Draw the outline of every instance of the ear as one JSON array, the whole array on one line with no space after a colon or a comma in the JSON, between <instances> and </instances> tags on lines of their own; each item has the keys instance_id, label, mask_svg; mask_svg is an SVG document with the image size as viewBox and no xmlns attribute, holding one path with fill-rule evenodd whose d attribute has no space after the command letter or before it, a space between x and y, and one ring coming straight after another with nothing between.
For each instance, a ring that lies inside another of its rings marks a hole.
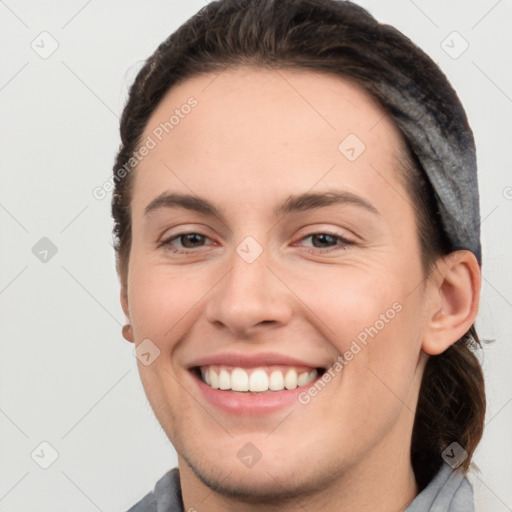
<instances>
[{"instance_id":1,"label":"ear","mask_svg":"<svg viewBox=\"0 0 512 512\"><path fill-rule=\"evenodd\" d=\"M125 287L121 287L120 294L120 302L124 313L126 318L126 323L122 329L122 334L125 339L130 342L134 343L133 331L132 327L130 323L130 317L128 300L127 291Z\"/></svg>"},{"instance_id":2,"label":"ear","mask_svg":"<svg viewBox=\"0 0 512 512\"><path fill-rule=\"evenodd\" d=\"M477 317L481 285L481 274L479 265L474 254L466 250L459 250L451 253L447 256L438 259L436 266L429 279L431 288L429 295L429 307L427 325L422 344L423 351L431 355L437 355L443 352L465 334L473 324Z\"/></svg>"},{"instance_id":3,"label":"ear","mask_svg":"<svg viewBox=\"0 0 512 512\"><path fill-rule=\"evenodd\" d=\"M129 321L130 316L129 313L129 306L128 302L127 289L123 286L122 285L120 292L120 301L122 309L125 315L127 321Z\"/></svg>"}]
</instances>

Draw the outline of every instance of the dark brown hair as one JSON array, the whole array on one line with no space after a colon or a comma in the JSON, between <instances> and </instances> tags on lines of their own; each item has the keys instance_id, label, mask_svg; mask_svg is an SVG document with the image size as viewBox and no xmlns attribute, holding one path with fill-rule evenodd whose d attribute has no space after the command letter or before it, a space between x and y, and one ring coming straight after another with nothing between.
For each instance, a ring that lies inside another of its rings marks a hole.
<instances>
[{"instance_id":1,"label":"dark brown hair","mask_svg":"<svg viewBox=\"0 0 512 512\"><path fill-rule=\"evenodd\" d=\"M377 85L382 83L396 86L397 73L406 80L413 82L422 95L422 100L440 116L469 130L463 109L455 92L444 75L430 58L394 27L378 23L365 9L347 1L325 0L221 0L211 2L170 35L146 61L131 87L120 125L121 143L114 167L115 187L112 204L117 265L122 284L126 286L131 240L130 208L132 173L120 173L141 143L141 137L149 119L166 93L175 85L195 75L246 65L268 68L292 68L329 73L350 79L372 95L386 108L386 101ZM429 357L422 381L412 438L411 459L420 490L427 485L443 462L441 452L455 440L469 454L462 468L468 469L471 457L482 435L485 410L484 382L481 367L472 350L480 344L473 325L465 336L440 355ZM438 257L449 253L451 248L440 222L435 195L406 139L401 171L403 182L416 211L424 272L428 275ZM390 117L401 115L387 108Z\"/></svg>"}]
</instances>

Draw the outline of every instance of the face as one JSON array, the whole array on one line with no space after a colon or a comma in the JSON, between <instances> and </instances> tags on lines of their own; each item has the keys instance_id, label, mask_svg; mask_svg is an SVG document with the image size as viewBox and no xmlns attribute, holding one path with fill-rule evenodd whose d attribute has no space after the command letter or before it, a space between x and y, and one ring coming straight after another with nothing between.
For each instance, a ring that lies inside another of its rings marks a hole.
<instances>
[{"instance_id":1,"label":"face","mask_svg":"<svg viewBox=\"0 0 512 512\"><path fill-rule=\"evenodd\" d=\"M332 485L339 479L386 467L399 457L407 459L422 368L421 344L425 325L426 295L414 212L399 181L397 160L401 153L400 134L378 105L356 86L341 78L308 71L276 71L244 67L187 79L169 92L149 120L142 140L156 142L134 172L131 204L132 243L124 302L138 350L148 354L138 362L144 388L157 417L179 454L181 471L189 471L221 494L260 497L278 496L284 492L305 493Z\"/></svg>"}]
</instances>

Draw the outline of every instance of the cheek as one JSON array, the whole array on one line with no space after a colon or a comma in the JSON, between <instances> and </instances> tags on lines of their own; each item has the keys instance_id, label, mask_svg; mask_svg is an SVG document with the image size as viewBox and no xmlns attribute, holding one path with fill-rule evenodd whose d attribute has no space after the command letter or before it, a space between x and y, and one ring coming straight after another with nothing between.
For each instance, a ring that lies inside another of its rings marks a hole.
<instances>
[{"instance_id":1,"label":"cheek","mask_svg":"<svg viewBox=\"0 0 512 512\"><path fill-rule=\"evenodd\" d=\"M344 381L352 386L369 388L372 382L378 388L387 385L404 395L414 375L420 350L423 325L422 316L423 303L420 289L410 294L408 281L405 277L408 269L401 273L391 273L382 268L372 270L346 267L335 272L328 268L316 273L315 279L304 280L299 295L307 298L307 305L317 318L315 322L326 338L347 363L343 369ZM385 383L379 382L379 376L385 376Z\"/></svg>"},{"instance_id":2,"label":"cheek","mask_svg":"<svg viewBox=\"0 0 512 512\"><path fill-rule=\"evenodd\" d=\"M128 287L131 318L135 336L136 342L145 338L149 338L160 346L165 343L169 345L183 334L183 327L189 323L188 315L193 314L194 307L199 303L204 293L200 293L204 288L200 280L192 279L185 279L172 269L161 266L135 262L130 269L130 275Z\"/></svg>"},{"instance_id":3,"label":"cheek","mask_svg":"<svg viewBox=\"0 0 512 512\"><path fill-rule=\"evenodd\" d=\"M294 287L301 290L299 295L305 298L304 303L319 317L315 324L321 324L325 327L326 337L332 340L339 340L339 350L343 349L348 341L354 339L367 328L380 321L381 315L387 315L392 320L397 316L393 304L402 302L405 294L401 283L385 269L372 269L367 267L353 265L336 268L332 266L320 267L309 273L310 277L294 278ZM302 276L309 275L301 271Z\"/></svg>"},{"instance_id":4,"label":"cheek","mask_svg":"<svg viewBox=\"0 0 512 512\"><path fill-rule=\"evenodd\" d=\"M143 348L148 338L159 350L158 356L147 365L140 360L137 361L140 378L148 399L160 423L165 426L168 436L173 440L175 427L183 420L174 407L169 406L167 397L180 397L184 391L178 382L175 352L181 340L186 338L195 319L194 310L204 293L199 282L193 279L185 279L174 270L145 261L134 259L130 267L128 287L131 319L136 346ZM155 349L151 348L153 354Z\"/></svg>"}]
</instances>

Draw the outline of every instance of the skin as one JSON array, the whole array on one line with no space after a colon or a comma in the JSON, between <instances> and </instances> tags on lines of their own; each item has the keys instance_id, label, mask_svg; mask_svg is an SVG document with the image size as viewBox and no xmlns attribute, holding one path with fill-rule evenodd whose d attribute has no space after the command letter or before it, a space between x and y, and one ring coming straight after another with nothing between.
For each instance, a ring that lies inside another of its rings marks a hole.
<instances>
[{"instance_id":1,"label":"skin","mask_svg":"<svg viewBox=\"0 0 512 512\"><path fill-rule=\"evenodd\" d=\"M476 318L480 284L477 260L469 251L458 251L440 260L427 278L421 266L415 214L398 179L396 161L402 149L401 135L377 103L346 79L308 71L277 70L243 67L194 77L171 89L148 121L143 139L193 95L199 103L142 161L134 173L131 208L133 237L127 274L120 299L130 325L124 337L137 345L149 337L161 353L148 367L138 362L143 386L158 419L178 453L185 510L209 511L296 510L402 511L418 493L410 461L410 441L422 373L429 354L441 353L467 331ZM348 350L353 340L398 301L403 309L306 405L295 403L276 412L248 418L217 409L200 394L187 367L197 356L233 352L244 354L272 352L296 357L326 368ZM274 216L273 209L293 194L334 190L351 192L371 204L378 214L352 203L337 204ZM190 194L209 200L222 212L222 218L181 208L162 207L145 216L144 209L156 198L166 192ZM352 163L337 148L348 134L355 134L367 147ZM235 248L248 236L254 237L264 252L250 265L240 257ZM247 469L236 454L249 441L263 454L255 466ZM351 241L346 245L338 239L311 237L326 232ZM194 232L205 236L194 242L176 236ZM162 240L175 239L162 247Z\"/></svg>"}]
</instances>

